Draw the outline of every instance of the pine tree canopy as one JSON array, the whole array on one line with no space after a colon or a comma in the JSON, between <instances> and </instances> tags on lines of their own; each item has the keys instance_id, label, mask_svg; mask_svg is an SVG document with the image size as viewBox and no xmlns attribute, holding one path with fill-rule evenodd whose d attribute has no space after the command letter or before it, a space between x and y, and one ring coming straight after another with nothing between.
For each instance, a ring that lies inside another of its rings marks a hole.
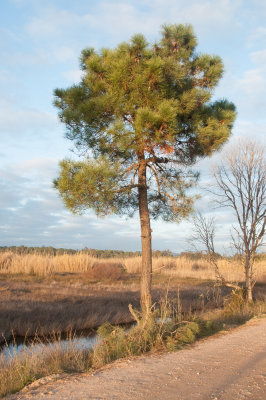
<instances>
[{"instance_id":1,"label":"pine tree canopy","mask_svg":"<svg viewBox=\"0 0 266 400\"><path fill-rule=\"evenodd\" d=\"M177 220L187 215L192 209L193 199L185 193L194 183L198 175L186 169L202 157L209 156L226 142L230 135L236 114L234 105L226 100L211 102L211 96L223 73L223 65L221 57L195 53L197 42L191 25L165 25L162 30L161 40L151 46L141 34L134 35L129 43L124 42L113 49L105 48L98 52L91 48L82 51L80 61L83 75L80 83L69 88L55 90L55 104L59 111L59 117L66 126L66 135L85 156L81 161L65 160L61 162L59 176L55 183L67 207L74 212L82 212L91 207L99 216L111 213L132 215L139 205L139 189L142 184L138 178L140 166L145 167L147 195L150 215L155 218L160 216L165 220Z\"/></svg>"}]
</instances>

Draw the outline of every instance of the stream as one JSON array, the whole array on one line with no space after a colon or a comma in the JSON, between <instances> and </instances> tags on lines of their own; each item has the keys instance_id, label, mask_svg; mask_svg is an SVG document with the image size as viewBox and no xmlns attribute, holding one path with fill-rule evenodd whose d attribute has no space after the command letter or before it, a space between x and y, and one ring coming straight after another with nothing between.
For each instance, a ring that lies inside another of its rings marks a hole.
<instances>
[{"instance_id":1,"label":"stream","mask_svg":"<svg viewBox=\"0 0 266 400\"><path fill-rule=\"evenodd\" d=\"M31 354L36 353L42 353L48 351L53 351L53 349L60 350L74 349L83 350L91 349L102 340L97 334L95 334L87 337L73 337L69 340L70 339L63 339L48 342L50 341L41 342L41 341L36 342L28 340L25 344L25 340L23 343L8 343L0 348L0 360L5 362L12 359L12 358L21 356L23 354L27 353Z\"/></svg>"},{"instance_id":2,"label":"stream","mask_svg":"<svg viewBox=\"0 0 266 400\"><path fill-rule=\"evenodd\" d=\"M49 352L56 350L65 350L72 349L85 350L92 349L103 339L93 330L88 330L88 332L84 332L78 331L74 334L53 335L55 336L50 338L36 338L31 337L27 338L19 337L0 346L0 363L9 361L13 358L21 356L27 353L31 354ZM135 323L120 324L128 331Z\"/></svg>"}]
</instances>

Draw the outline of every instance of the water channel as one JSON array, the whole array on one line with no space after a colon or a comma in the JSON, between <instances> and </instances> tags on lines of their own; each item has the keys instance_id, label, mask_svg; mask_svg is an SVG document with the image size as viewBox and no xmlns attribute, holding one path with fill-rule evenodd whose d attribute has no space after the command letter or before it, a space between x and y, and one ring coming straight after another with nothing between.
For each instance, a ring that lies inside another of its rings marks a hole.
<instances>
[{"instance_id":1,"label":"water channel","mask_svg":"<svg viewBox=\"0 0 266 400\"><path fill-rule=\"evenodd\" d=\"M42 353L42 354L51 352L54 350L65 351L73 349L84 350L92 349L102 341L102 337L97 334L95 330L89 330L86 332L82 332L78 331L73 334L70 333L66 334L56 334L44 339L40 337L35 338L31 337L28 338L18 337L0 346L0 360L5 362L15 357L19 357L28 353L31 354ZM135 325L135 323L127 323L119 325L129 331L131 327Z\"/></svg>"},{"instance_id":2,"label":"water channel","mask_svg":"<svg viewBox=\"0 0 266 400\"><path fill-rule=\"evenodd\" d=\"M59 350L66 351L69 349L75 349L82 350L93 349L96 344L100 343L101 339L98 334L94 334L87 337L82 337L75 336L70 338L48 341L46 338L45 341L41 341L40 339L36 340L30 338L26 341L19 340L2 345L0 349L0 359L6 361L11 360L12 358L21 356L27 353L31 354L40 353L52 352L54 349Z\"/></svg>"}]
</instances>

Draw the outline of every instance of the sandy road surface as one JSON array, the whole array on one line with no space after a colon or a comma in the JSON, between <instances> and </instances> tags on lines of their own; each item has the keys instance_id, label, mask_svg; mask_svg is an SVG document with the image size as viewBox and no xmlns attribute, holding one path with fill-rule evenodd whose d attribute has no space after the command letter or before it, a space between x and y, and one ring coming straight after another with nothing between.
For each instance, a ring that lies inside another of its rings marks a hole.
<instances>
[{"instance_id":1,"label":"sandy road surface","mask_svg":"<svg viewBox=\"0 0 266 400\"><path fill-rule=\"evenodd\" d=\"M132 399L172 400L240 400L244 399L261 400L266 400L266 318L252 321L246 325L238 328L229 333L216 335L217 336L199 342L191 347L175 353L169 353L158 355L151 355L132 360L126 360L118 362L94 374L85 374L62 378L56 381L47 382L43 385L37 383L16 395L11 396L7 399L17 400L32 399L60 400L111 399L127 400Z\"/></svg>"}]
</instances>

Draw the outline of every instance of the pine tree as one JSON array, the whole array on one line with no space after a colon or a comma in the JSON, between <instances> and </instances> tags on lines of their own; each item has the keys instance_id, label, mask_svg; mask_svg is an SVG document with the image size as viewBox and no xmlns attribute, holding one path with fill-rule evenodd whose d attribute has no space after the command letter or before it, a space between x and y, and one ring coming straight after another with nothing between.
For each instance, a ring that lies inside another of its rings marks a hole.
<instances>
[{"instance_id":1,"label":"pine tree","mask_svg":"<svg viewBox=\"0 0 266 400\"><path fill-rule=\"evenodd\" d=\"M197 40L190 25L164 25L162 31L162 36L160 42L150 46L142 34L134 35L129 43L124 42L113 49L105 48L98 52L91 48L84 49L81 54L81 67L84 73L80 83L69 88L55 90L55 106L59 108L59 117L66 126L66 137L71 140L84 157L81 161L63 160L60 164L60 175L54 182L66 206L74 213L82 213L89 209L94 209L97 215L106 215L111 213L132 215L137 209L140 215L142 251L141 305L144 312L148 312L151 305L151 291L152 259L150 218L161 218L167 221L177 221L189 214L193 206L193 198L186 194L197 178L197 174L187 169L201 157L209 156L215 151L229 138L235 116L235 106L226 100L210 102L212 93L223 73L223 64L220 57L203 54L199 55L195 51Z\"/></svg>"}]
</instances>

